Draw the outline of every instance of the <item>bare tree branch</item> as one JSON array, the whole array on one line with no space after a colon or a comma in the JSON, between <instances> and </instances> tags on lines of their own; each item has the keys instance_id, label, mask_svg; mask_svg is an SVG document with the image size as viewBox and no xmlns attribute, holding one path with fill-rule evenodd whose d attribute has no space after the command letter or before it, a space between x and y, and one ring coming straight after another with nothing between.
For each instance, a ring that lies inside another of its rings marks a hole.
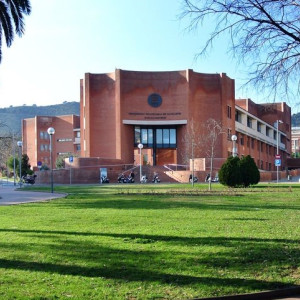
<instances>
[{"instance_id":1,"label":"bare tree branch","mask_svg":"<svg viewBox=\"0 0 300 300\"><path fill-rule=\"evenodd\" d=\"M223 35L229 35L229 51L238 59L238 63L246 66L249 77L247 83L255 86L256 90L268 92L275 98L277 95L286 97L295 89L298 94L300 94L299 64L300 58L300 1L283 0L183 0L184 4L183 12L181 18L190 18L190 24L188 28L191 30L199 27L204 28L205 24L214 22L214 28L211 32L203 47L199 52L198 57L208 53L216 40Z\"/></svg>"}]
</instances>

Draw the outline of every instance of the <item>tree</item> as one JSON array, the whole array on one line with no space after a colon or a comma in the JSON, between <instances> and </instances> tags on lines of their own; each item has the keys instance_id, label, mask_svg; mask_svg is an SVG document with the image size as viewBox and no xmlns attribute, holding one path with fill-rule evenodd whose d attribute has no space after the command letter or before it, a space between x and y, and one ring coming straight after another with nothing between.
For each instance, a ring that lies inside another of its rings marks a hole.
<instances>
[{"instance_id":1,"label":"tree","mask_svg":"<svg viewBox=\"0 0 300 300\"><path fill-rule=\"evenodd\" d=\"M258 169L253 159L249 154L241 159L240 160L238 156L234 157L230 156L222 166L219 172L219 180L221 184L231 187L238 187L242 186L247 187L258 183L260 179L260 174Z\"/></svg>"},{"instance_id":2,"label":"tree","mask_svg":"<svg viewBox=\"0 0 300 300\"><path fill-rule=\"evenodd\" d=\"M184 2L182 17L190 17L190 23L189 28L194 29L201 25L205 26L209 21L214 21L213 29L198 55L204 55L213 45L216 40L223 35L228 34L229 51L238 58L238 63L245 63L249 77L248 84L251 83L262 90L268 89L270 94L276 95L280 92L284 95L293 90L293 83L296 83L298 93L300 93L299 64L300 56L300 1L274 0L207 0L203 1L195 0L183 0Z\"/></svg>"},{"instance_id":3,"label":"tree","mask_svg":"<svg viewBox=\"0 0 300 300\"><path fill-rule=\"evenodd\" d=\"M241 177L242 183L244 187L247 187L251 185L256 184L260 181L260 174L258 169L253 159L250 155L247 155L240 160L239 164Z\"/></svg>"},{"instance_id":4,"label":"tree","mask_svg":"<svg viewBox=\"0 0 300 300\"><path fill-rule=\"evenodd\" d=\"M30 0L0 0L0 64L2 57L2 36L4 35L7 47L10 47L14 39L14 33L21 37L24 33L25 28L24 19L24 15L30 15L31 9Z\"/></svg>"},{"instance_id":5,"label":"tree","mask_svg":"<svg viewBox=\"0 0 300 300\"><path fill-rule=\"evenodd\" d=\"M23 154L22 156L21 165L21 175L23 176L27 174L33 174L33 171L31 169L31 165L29 163L29 158L27 154Z\"/></svg>"},{"instance_id":6,"label":"tree","mask_svg":"<svg viewBox=\"0 0 300 300\"><path fill-rule=\"evenodd\" d=\"M219 136L225 133L225 131L224 131L221 123L211 118L206 121L207 122L203 125L204 129L204 133L202 136L202 145L206 145L205 153L206 151L206 157L208 157L210 161L210 169L209 192L211 189L212 176L213 168L213 163L215 156L216 149L217 143Z\"/></svg>"},{"instance_id":7,"label":"tree","mask_svg":"<svg viewBox=\"0 0 300 300\"><path fill-rule=\"evenodd\" d=\"M238 156L234 157L230 156L226 161L221 167L219 171L219 182L224 185L231 187L237 187L241 185L242 184L240 170L239 164L240 160Z\"/></svg>"}]
</instances>

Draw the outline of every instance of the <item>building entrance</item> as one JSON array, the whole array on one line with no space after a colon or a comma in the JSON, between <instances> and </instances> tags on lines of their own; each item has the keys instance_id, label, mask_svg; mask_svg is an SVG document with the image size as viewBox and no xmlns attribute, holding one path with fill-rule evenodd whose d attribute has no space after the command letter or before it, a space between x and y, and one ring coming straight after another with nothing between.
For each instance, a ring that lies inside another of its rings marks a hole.
<instances>
[{"instance_id":1,"label":"building entrance","mask_svg":"<svg viewBox=\"0 0 300 300\"><path fill-rule=\"evenodd\" d=\"M139 143L143 144L143 148L142 152L143 156L143 164L157 165L172 164L177 163L177 134L176 127L160 126L134 126L134 142L135 150L139 150L137 147ZM137 153L135 152L135 158Z\"/></svg>"}]
</instances>

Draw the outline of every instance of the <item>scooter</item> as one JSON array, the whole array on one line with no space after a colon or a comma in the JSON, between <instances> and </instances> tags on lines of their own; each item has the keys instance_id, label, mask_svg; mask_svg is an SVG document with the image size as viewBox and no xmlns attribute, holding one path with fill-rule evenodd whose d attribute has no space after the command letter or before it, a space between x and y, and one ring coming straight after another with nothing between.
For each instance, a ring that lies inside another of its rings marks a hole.
<instances>
[{"instance_id":1,"label":"scooter","mask_svg":"<svg viewBox=\"0 0 300 300\"><path fill-rule=\"evenodd\" d=\"M124 174L120 174L122 175L119 175L117 180L119 184L120 183L134 183L134 177L130 176L125 176Z\"/></svg>"},{"instance_id":2,"label":"scooter","mask_svg":"<svg viewBox=\"0 0 300 300\"><path fill-rule=\"evenodd\" d=\"M25 183L30 184L34 184L35 182L35 178L38 176L34 174L35 175L27 175L29 174L22 176L22 181Z\"/></svg>"},{"instance_id":3,"label":"scooter","mask_svg":"<svg viewBox=\"0 0 300 300\"><path fill-rule=\"evenodd\" d=\"M146 177L148 176L144 175L141 177L141 181L139 182L143 183L147 183L148 178Z\"/></svg>"},{"instance_id":4,"label":"scooter","mask_svg":"<svg viewBox=\"0 0 300 300\"><path fill-rule=\"evenodd\" d=\"M109 183L109 178L106 176L101 176L101 183Z\"/></svg>"},{"instance_id":5,"label":"scooter","mask_svg":"<svg viewBox=\"0 0 300 300\"><path fill-rule=\"evenodd\" d=\"M160 183L160 180L157 173L155 173L153 179L152 178L152 183Z\"/></svg>"}]
</instances>

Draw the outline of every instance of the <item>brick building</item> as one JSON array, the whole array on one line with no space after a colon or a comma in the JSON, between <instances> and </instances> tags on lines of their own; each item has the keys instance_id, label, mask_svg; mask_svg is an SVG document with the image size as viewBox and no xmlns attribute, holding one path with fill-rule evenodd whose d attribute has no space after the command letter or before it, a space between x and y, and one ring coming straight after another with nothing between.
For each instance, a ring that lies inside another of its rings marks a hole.
<instances>
[{"instance_id":1,"label":"brick building","mask_svg":"<svg viewBox=\"0 0 300 300\"><path fill-rule=\"evenodd\" d=\"M36 166L38 161L48 164L50 155L49 148L49 138L46 133L49 126L56 129L53 148L54 158L63 153L77 153L82 163L86 159L95 158L123 164L140 164L140 158L138 144L143 144L142 154L143 164L160 166L167 164L186 165L191 157L191 146L194 142L194 137L207 136L207 128L202 126L211 118L221 124L225 133L219 136L215 152L215 159L223 162L232 152L233 145L231 138L233 134L237 135L237 151L239 156L250 154L260 169L270 171L275 170L274 161L278 146L282 161L281 169L285 168L286 159L291 155L291 108L284 103L256 104L249 99L235 100L235 90L234 81L225 74L203 74L189 70L166 72L141 72L116 69L114 73L98 74L86 73L80 84L80 116L44 117L37 117L23 120L23 152L28 154L32 166ZM193 158L206 158L208 156L204 141L200 146L193 148ZM277 122L279 127L277 132Z\"/></svg>"},{"instance_id":2,"label":"brick building","mask_svg":"<svg viewBox=\"0 0 300 300\"><path fill-rule=\"evenodd\" d=\"M73 115L66 115L64 116L37 116L33 118L24 119L22 122L23 153L25 153L29 156L29 160L32 167L36 167L40 161L44 165L49 166L50 160L50 140L47 131L48 127L53 127L55 130L55 134L53 137L53 160L55 161L59 155L68 153L79 154L80 152L80 120L79 116Z\"/></svg>"},{"instance_id":3,"label":"brick building","mask_svg":"<svg viewBox=\"0 0 300 300\"><path fill-rule=\"evenodd\" d=\"M277 120L279 124L279 148L283 161L283 168L286 159L291 154L291 109L284 103L262 104L256 104L249 99L235 100L235 94L234 81L225 74L205 74L197 73L191 70L168 72L146 72L126 71L117 69L114 73L102 74L93 74L87 73L81 83L81 157L98 157L118 159L128 164L133 163L138 164L139 151L138 144L143 143L143 158L144 164L154 165L175 164L185 164L184 157L191 157L187 139L192 130L196 134L203 135L199 126L211 118L221 123L227 133L220 136L214 157L224 159L232 154L232 146L231 135L236 134L238 138L237 143L238 152L239 156L250 154L254 159L260 169L267 170L275 170L274 163L274 156L277 150ZM193 157L206 157L205 147L195 147Z\"/></svg>"}]
</instances>

